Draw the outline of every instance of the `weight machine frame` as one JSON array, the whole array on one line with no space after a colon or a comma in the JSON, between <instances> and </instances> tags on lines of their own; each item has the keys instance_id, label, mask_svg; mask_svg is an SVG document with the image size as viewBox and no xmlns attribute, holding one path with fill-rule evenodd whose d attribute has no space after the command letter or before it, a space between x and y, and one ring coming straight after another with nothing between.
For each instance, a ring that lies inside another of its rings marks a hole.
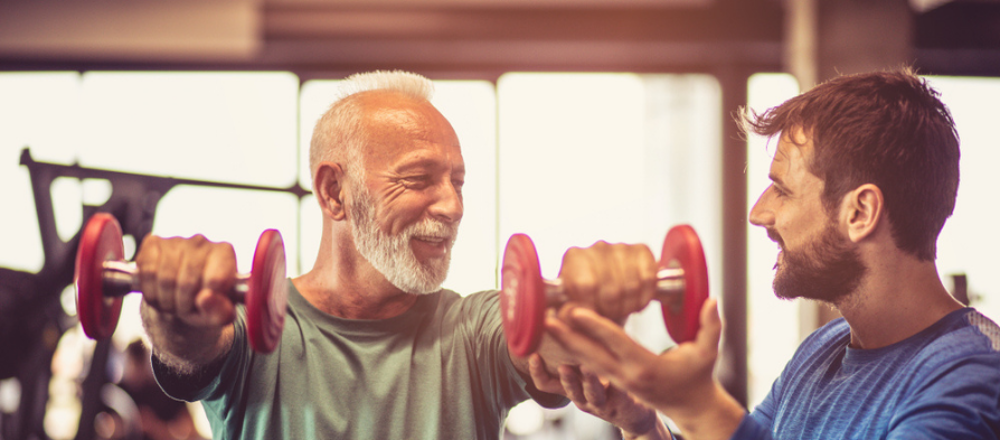
<instances>
[{"instance_id":1,"label":"weight machine frame","mask_svg":"<svg viewBox=\"0 0 1000 440\"><path fill-rule=\"evenodd\" d=\"M296 183L284 188L237 184L139 174L118 171L35 161L27 147L22 150L19 163L29 171L44 256L44 266L36 273L0 267L0 354L0 378L16 377L21 385L20 402L16 413L0 422L0 438L19 439L47 439L43 424L51 377L51 363L58 341L64 332L77 324L77 318L66 315L61 306L60 295L73 281L75 257L80 238L80 230L68 240L62 240L57 232L51 186L56 177L109 180L112 189L109 199L99 206L82 204L84 222L97 212L109 212L120 222L124 234L133 236L138 241L151 232L158 204L165 194L178 185L284 192L294 195L300 200L312 193ZM107 369L111 346L110 339L97 342L87 375L82 384L81 403L82 412L76 440L91 440L94 436L94 417L107 407L101 400L101 389L109 381Z\"/></svg>"}]
</instances>

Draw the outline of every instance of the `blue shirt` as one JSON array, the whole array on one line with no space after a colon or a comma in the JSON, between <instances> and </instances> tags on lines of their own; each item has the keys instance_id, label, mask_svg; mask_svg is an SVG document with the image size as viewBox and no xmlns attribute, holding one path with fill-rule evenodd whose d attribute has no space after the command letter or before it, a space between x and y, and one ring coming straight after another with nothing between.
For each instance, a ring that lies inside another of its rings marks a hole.
<instances>
[{"instance_id":1,"label":"blue shirt","mask_svg":"<svg viewBox=\"0 0 1000 440\"><path fill-rule=\"evenodd\" d=\"M808 337L799 348L763 402L743 420L732 439L950 439L998 439L1000 431L1000 328L992 321L973 309L966 308L951 313L936 323L907 339L883 348L866 350L850 348L850 328L842 318L831 322Z\"/></svg>"}]
</instances>

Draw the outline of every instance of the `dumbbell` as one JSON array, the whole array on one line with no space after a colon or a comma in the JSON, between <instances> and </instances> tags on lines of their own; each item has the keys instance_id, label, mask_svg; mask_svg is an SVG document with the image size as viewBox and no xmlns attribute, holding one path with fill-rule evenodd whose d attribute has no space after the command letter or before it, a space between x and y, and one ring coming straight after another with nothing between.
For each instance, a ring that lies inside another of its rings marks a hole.
<instances>
[{"instance_id":1,"label":"dumbbell","mask_svg":"<svg viewBox=\"0 0 1000 440\"><path fill-rule=\"evenodd\" d=\"M536 350L542 339L545 311L548 307L557 307L568 301L560 280L547 280L542 278L536 249L530 238L523 234L513 234L507 242L502 263L500 300L503 326L511 351L518 356L528 356ZM698 330L700 309L708 296L708 278L706 261L700 240L692 227L684 224L670 228L664 241L657 275L655 299L660 302L666 327L672 339L678 343L694 340Z\"/></svg>"},{"instance_id":2,"label":"dumbbell","mask_svg":"<svg viewBox=\"0 0 1000 440\"><path fill-rule=\"evenodd\" d=\"M141 291L137 267L134 262L124 261L124 253L121 227L114 217L106 213L98 213L91 217L82 231L76 258L74 281L77 292L77 309L80 322L86 335L93 339L103 339L111 337L117 325L121 311L123 297L128 293ZM286 262L283 241L278 230L268 229L259 237L250 274L238 274L235 285L228 295L233 302L245 304L247 332L251 347L257 352L270 353L277 345L283 328L286 310L287 298Z\"/></svg>"}]
</instances>

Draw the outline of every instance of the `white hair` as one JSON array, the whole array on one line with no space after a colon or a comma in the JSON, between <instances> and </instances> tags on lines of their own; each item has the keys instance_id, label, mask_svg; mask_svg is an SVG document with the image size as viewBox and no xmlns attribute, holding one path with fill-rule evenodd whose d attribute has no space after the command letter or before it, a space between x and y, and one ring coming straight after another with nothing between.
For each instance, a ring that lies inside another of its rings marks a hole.
<instances>
[{"instance_id":1,"label":"white hair","mask_svg":"<svg viewBox=\"0 0 1000 440\"><path fill-rule=\"evenodd\" d=\"M418 74L397 70L392 71L377 71L355 74L350 76L340 83L334 101L333 106L342 99L355 94L367 91L380 90L397 92L418 99L430 101L434 92L434 84L428 79Z\"/></svg>"},{"instance_id":2,"label":"white hair","mask_svg":"<svg viewBox=\"0 0 1000 440\"><path fill-rule=\"evenodd\" d=\"M341 161L343 166L355 169L348 173L356 179L364 175L361 164L360 145L357 144L361 128L362 110L355 100L347 100L346 98L363 92L376 91L394 92L417 100L430 101L434 91L433 83L426 77L413 73L396 70L394 71L375 71L351 75L340 83L331 106L318 121L314 129L310 147L310 172L314 176L319 163L325 161Z\"/></svg>"}]
</instances>

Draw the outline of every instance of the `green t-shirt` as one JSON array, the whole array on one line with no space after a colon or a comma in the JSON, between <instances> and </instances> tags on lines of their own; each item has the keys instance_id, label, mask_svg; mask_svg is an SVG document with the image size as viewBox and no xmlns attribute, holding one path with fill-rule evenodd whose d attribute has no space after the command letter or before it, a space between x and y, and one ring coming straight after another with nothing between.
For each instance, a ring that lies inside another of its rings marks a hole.
<instances>
[{"instance_id":1,"label":"green t-shirt","mask_svg":"<svg viewBox=\"0 0 1000 440\"><path fill-rule=\"evenodd\" d=\"M241 306L235 326L236 344L217 375L200 380L173 376L155 359L154 368L160 385L170 396L187 401L202 400L216 439L240 438L245 439L499 439L509 408L531 397L548 407L566 405L566 399L537 391L518 374L508 355L499 312L499 298L496 291L479 292L464 298L448 290L420 296L410 310L396 317L383 320L351 320L334 317L315 308L289 283L288 311L280 343L273 353L266 355L253 352L247 343L244 313Z\"/></svg>"}]
</instances>

